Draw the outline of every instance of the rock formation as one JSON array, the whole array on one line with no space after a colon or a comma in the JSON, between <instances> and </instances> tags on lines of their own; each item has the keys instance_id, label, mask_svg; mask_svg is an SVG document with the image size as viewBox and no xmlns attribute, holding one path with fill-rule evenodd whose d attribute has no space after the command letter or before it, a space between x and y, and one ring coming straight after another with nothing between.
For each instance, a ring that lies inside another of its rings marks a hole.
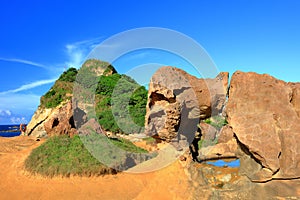
<instances>
[{"instance_id":1,"label":"rock formation","mask_svg":"<svg viewBox=\"0 0 300 200\"><path fill-rule=\"evenodd\" d=\"M149 86L146 119L145 125L147 134L156 135L161 139L168 141L171 141L178 137L180 134L184 134L189 140L193 137L200 119L204 119L218 113L222 112L226 98L228 79L228 73L220 73L215 79L199 79L194 76L188 74L182 70L172 67L162 67L153 75Z\"/></svg>"},{"instance_id":2,"label":"rock formation","mask_svg":"<svg viewBox=\"0 0 300 200\"><path fill-rule=\"evenodd\" d=\"M251 175L253 181L266 181L273 178L288 179L300 177L300 140L299 95L300 83L287 83L265 74L261 75L254 73L245 73L238 71L233 74L230 86L229 98L226 110L228 117L228 121L238 141L245 151L251 154L254 160L261 165L261 168Z\"/></svg>"},{"instance_id":3,"label":"rock formation","mask_svg":"<svg viewBox=\"0 0 300 200\"><path fill-rule=\"evenodd\" d=\"M78 104L77 100L72 101L74 89L79 91L81 84L85 83L86 85L91 84L95 86L99 76L103 75L107 76L116 73L116 70L109 63L94 59L88 59L83 65L79 71L82 72L77 74L77 69L70 70L70 69L63 73L53 86L45 95L41 97L41 103L32 118L27 127L26 134L36 137L43 137L57 135L69 135L71 136L78 133L77 129L81 127L88 120L84 109L85 105ZM87 94L91 94L91 97L84 96L86 94L82 94L85 98L92 99L94 94L90 92ZM54 102L56 106L49 105L46 104L50 102ZM73 72L68 74L69 70ZM93 124L92 120L89 125Z\"/></svg>"},{"instance_id":4,"label":"rock formation","mask_svg":"<svg viewBox=\"0 0 300 200\"><path fill-rule=\"evenodd\" d=\"M39 108L35 113L27 127L27 129L26 133L35 137L41 137L57 135L71 135L71 136L77 133L73 116L73 112L72 101L70 100L68 101L63 103L59 106L55 108L45 109L47 108Z\"/></svg>"},{"instance_id":5,"label":"rock formation","mask_svg":"<svg viewBox=\"0 0 300 200\"><path fill-rule=\"evenodd\" d=\"M149 88L146 119L146 131L167 142L171 142L181 134L181 130L185 130L188 134L193 135L197 130L189 128L196 125L203 141L215 141L207 145L203 145L197 152L193 152L199 140L194 140L190 149L194 160L202 161L229 158L236 158L240 160L239 177L233 179L237 181L229 184L223 181L220 185L215 185L221 189L217 193L213 192L211 196L226 197L238 194L248 199L259 197L261 195L249 195L255 191L261 191L263 197L277 196L286 197L299 195L298 191L285 190L279 188L295 187L299 186L300 167L300 83L287 83L265 74L261 75L253 72L245 73L238 71L233 74L229 89L228 99L226 99L228 78L228 73L222 73L214 79L198 79L176 68L165 67L158 70L151 79ZM202 122L198 124L198 121L220 113L226 117L229 124L218 130L209 125ZM199 185L199 179L205 180L203 168L195 171L195 167L190 169L194 174L190 174L198 183L193 182L194 185ZM199 191L210 185L204 180L203 186ZM231 191L222 190L223 186ZM256 182L265 183L265 185L256 184ZM284 182L279 180L290 180L290 182ZM244 188L243 184L247 185L248 189ZM278 189L280 193L273 193ZM198 159L194 159L195 154Z\"/></svg>"}]
</instances>

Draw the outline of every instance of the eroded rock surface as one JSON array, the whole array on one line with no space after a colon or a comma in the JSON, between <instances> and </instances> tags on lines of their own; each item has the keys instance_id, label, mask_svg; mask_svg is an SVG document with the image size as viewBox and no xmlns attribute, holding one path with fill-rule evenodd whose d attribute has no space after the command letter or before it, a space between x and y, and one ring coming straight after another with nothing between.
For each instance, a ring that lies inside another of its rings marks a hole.
<instances>
[{"instance_id":1,"label":"eroded rock surface","mask_svg":"<svg viewBox=\"0 0 300 200\"><path fill-rule=\"evenodd\" d=\"M168 141L171 141L178 137L182 134L190 140L192 140L200 119L204 119L211 116L212 114L222 112L226 98L228 79L228 73L220 73L215 79L199 79L177 68L171 67L162 67L153 76L149 85L146 119L146 130L148 134L156 135L161 139Z\"/></svg>"},{"instance_id":2,"label":"eroded rock surface","mask_svg":"<svg viewBox=\"0 0 300 200\"><path fill-rule=\"evenodd\" d=\"M239 71L233 74L230 86L229 98L226 109L228 117L228 121L233 130L234 134L245 150L249 152L255 161L261 165L261 170L251 176L253 181L266 181L275 178L291 179L291 178L300 178L300 120L299 116L300 94L299 96L300 83L287 83L265 74L261 75L254 73L244 73Z\"/></svg>"},{"instance_id":3,"label":"eroded rock surface","mask_svg":"<svg viewBox=\"0 0 300 200\"><path fill-rule=\"evenodd\" d=\"M77 134L73 113L72 101L68 101L63 103L57 107L55 108L48 109L44 108L40 108L36 111L29 124L26 133L29 135L36 137L41 137L57 135L68 135L73 136L71 135ZM81 115L83 114L76 114L79 116L85 117ZM83 123L86 121L80 121ZM77 110L76 108L75 111Z\"/></svg>"}]
</instances>

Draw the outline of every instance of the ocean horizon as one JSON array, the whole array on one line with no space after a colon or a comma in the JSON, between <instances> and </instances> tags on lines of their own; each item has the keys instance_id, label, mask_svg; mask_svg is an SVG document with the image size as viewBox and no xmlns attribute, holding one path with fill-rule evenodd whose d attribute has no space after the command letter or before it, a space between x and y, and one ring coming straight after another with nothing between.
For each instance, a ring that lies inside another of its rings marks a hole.
<instances>
[{"instance_id":1,"label":"ocean horizon","mask_svg":"<svg viewBox=\"0 0 300 200\"><path fill-rule=\"evenodd\" d=\"M0 125L0 137L13 137L18 136L22 133L19 130L19 128L20 124L11 124L9 125Z\"/></svg>"}]
</instances>

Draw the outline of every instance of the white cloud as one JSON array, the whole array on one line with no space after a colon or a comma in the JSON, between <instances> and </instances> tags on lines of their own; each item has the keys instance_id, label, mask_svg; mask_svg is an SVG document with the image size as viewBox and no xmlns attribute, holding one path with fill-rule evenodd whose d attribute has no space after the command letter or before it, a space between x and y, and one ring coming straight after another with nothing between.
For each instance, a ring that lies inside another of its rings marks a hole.
<instances>
[{"instance_id":1,"label":"white cloud","mask_svg":"<svg viewBox=\"0 0 300 200\"><path fill-rule=\"evenodd\" d=\"M0 110L0 116L5 117L13 115L12 114L10 110Z\"/></svg>"},{"instance_id":2,"label":"white cloud","mask_svg":"<svg viewBox=\"0 0 300 200\"><path fill-rule=\"evenodd\" d=\"M39 95L29 94L9 93L11 94L0 95L0 124L10 124L14 122L14 123L18 124L18 122L26 123L30 121L31 117L38 106L40 101L40 97Z\"/></svg>"},{"instance_id":3,"label":"white cloud","mask_svg":"<svg viewBox=\"0 0 300 200\"><path fill-rule=\"evenodd\" d=\"M79 41L69 44L65 45L66 52L68 56L69 59L68 60L66 63L67 66L70 67L80 68L82 64L85 60L90 51L97 45L101 42L102 37L97 37L99 38L96 38L88 40Z\"/></svg>"},{"instance_id":4,"label":"white cloud","mask_svg":"<svg viewBox=\"0 0 300 200\"><path fill-rule=\"evenodd\" d=\"M0 60L9 62L13 62L25 64L35 66L40 68L49 69L49 67L43 64L34 62L32 61L22 59L16 58L6 58L0 57Z\"/></svg>"},{"instance_id":5,"label":"white cloud","mask_svg":"<svg viewBox=\"0 0 300 200\"><path fill-rule=\"evenodd\" d=\"M10 120L11 123L14 124L19 124L23 123L27 124L28 122L25 117L11 117Z\"/></svg>"},{"instance_id":6,"label":"white cloud","mask_svg":"<svg viewBox=\"0 0 300 200\"><path fill-rule=\"evenodd\" d=\"M12 93L16 93L22 91L28 90L31 89L47 84L55 82L56 79L50 79L48 80L41 80L37 81L27 84L23 85L18 88L15 89L2 92L0 92L0 96L1 95Z\"/></svg>"}]
</instances>

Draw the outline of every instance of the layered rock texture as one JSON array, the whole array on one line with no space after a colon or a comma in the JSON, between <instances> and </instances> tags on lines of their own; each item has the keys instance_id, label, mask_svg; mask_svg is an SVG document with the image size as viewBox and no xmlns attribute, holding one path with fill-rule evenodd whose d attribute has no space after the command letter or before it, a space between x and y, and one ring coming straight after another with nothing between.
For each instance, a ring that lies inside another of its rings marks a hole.
<instances>
[{"instance_id":1,"label":"layered rock texture","mask_svg":"<svg viewBox=\"0 0 300 200\"><path fill-rule=\"evenodd\" d=\"M204 119L209 117L213 114L221 113L225 104L228 80L228 73L220 73L215 79L199 79L187 73L180 69L172 67L162 67L153 75L149 86L146 119L145 124L147 133L151 135L157 135L161 140L171 141L177 138L182 134L187 137L191 136L194 137L194 133L197 129L197 125L200 119Z\"/></svg>"}]
</instances>

